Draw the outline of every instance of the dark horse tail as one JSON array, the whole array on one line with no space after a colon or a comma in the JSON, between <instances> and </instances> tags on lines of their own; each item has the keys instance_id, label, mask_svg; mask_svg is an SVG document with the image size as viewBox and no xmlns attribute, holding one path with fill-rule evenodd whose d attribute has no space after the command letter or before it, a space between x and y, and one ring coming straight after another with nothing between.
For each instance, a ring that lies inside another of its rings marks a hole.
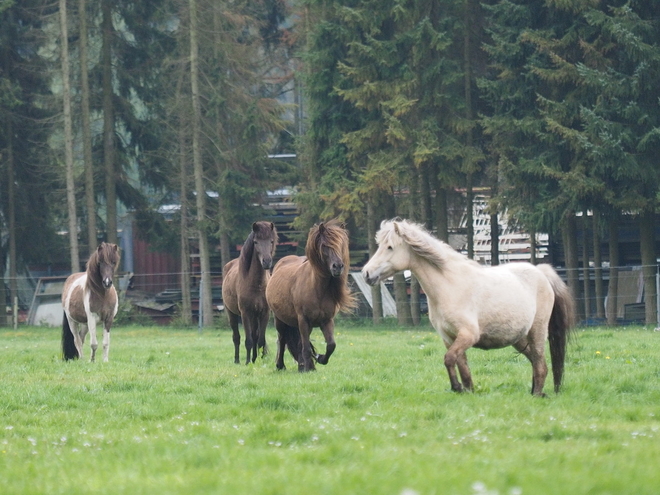
<instances>
[{"instance_id":1,"label":"dark horse tail","mask_svg":"<svg viewBox=\"0 0 660 495\"><path fill-rule=\"evenodd\" d=\"M76 349L73 333L70 327L68 319L65 312L63 316L62 343L62 358L66 361L79 358L77 347Z\"/></svg>"},{"instance_id":2,"label":"dark horse tail","mask_svg":"<svg viewBox=\"0 0 660 495\"><path fill-rule=\"evenodd\" d=\"M548 279L555 295L555 301L550 319L548 336L555 393L559 392L562 381L567 344L574 325L575 313L575 304L571 293L568 287L550 265L542 264L537 266L541 269Z\"/></svg>"}]
</instances>

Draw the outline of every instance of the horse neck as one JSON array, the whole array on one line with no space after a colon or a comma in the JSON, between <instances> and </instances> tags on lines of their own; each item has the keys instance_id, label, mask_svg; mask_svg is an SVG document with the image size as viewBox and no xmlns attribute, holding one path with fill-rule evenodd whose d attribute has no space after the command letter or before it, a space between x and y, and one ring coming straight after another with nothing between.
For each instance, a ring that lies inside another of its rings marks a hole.
<instances>
[{"instance_id":1,"label":"horse neck","mask_svg":"<svg viewBox=\"0 0 660 495\"><path fill-rule=\"evenodd\" d=\"M256 283L264 281L267 277L268 271L263 268L258 258L257 251L253 250L250 258L241 259L242 267L241 267L246 279Z\"/></svg>"},{"instance_id":2,"label":"horse neck","mask_svg":"<svg viewBox=\"0 0 660 495\"><path fill-rule=\"evenodd\" d=\"M441 269L438 265L411 251L409 268L419 282L422 289L427 295L431 292L435 293L453 285L449 282L444 281L453 279L454 275L470 264L467 259L465 259L458 253L451 251L447 251L445 248L451 249L447 246L443 246L443 253L447 258ZM457 266L462 269L457 272L456 270ZM440 277L440 282L437 281Z\"/></svg>"},{"instance_id":3,"label":"horse neck","mask_svg":"<svg viewBox=\"0 0 660 495\"><path fill-rule=\"evenodd\" d=\"M86 284L89 291L100 296L100 297L104 297L106 290L103 286L100 273L97 264L92 266L88 266L87 271L86 269L87 280Z\"/></svg>"},{"instance_id":4,"label":"horse neck","mask_svg":"<svg viewBox=\"0 0 660 495\"><path fill-rule=\"evenodd\" d=\"M334 277L328 272L322 271L318 269L313 269L311 278L313 286L319 290L328 298L340 307L349 306L350 304L349 299L346 293L346 286L348 275L347 271L339 277Z\"/></svg>"}]
</instances>

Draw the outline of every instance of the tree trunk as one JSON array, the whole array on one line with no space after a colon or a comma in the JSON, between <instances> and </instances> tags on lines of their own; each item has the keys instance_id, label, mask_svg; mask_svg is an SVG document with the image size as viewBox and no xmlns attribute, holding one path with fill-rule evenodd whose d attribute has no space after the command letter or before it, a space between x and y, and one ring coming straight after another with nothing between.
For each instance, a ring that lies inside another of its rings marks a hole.
<instances>
[{"instance_id":1,"label":"tree trunk","mask_svg":"<svg viewBox=\"0 0 660 495\"><path fill-rule=\"evenodd\" d=\"M231 259L230 238L229 234L230 228L228 220L229 214L229 207L226 203L223 194L218 197L218 224L221 261L221 266L224 267ZM220 9L217 5L213 10L214 38L214 46L213 48L216 61L221 58L220 53L222 41L219 34L223 31ZM220 153L216 152L214 156L216 161L216 165L218 177L218 181L222 181L227 167L226 159ZM222 143L225 138L226 130L225 126L227 119L222 118L218 118L216 124L216 138L218 143ZM223 189L222 184L219 189Z\"/></svg>"},{"instance_id":2,"label":"tree trunk","mask_svg":"<svg viewBox=\"0 0 660 495\"><path fill-rule=\"evenodd\" d=\"M6 254L0 245L0 328L7 326L7 319L6 304L7 294L4 275L6 267L5 264Z\"/></svg>"},{"instance_id":3,"label":"tree trunk","mask_svg":"<svg viewBox=\"0 0 660 495\"><path fill-rule=\"evenodd\" d=\"M656 279L657 267L655 243L655 220L654 213L644 211L639 219L640 229L640 239L641 257L644 287L645 319L647 325L657 325L657 320Z\"/></svg>"},{"instance_id":4,"label":"tree trunk","mask_svg":"<svg viewBox=\"0 0 660 495\"><path fill-rule=\"evenodd\" d=\"M76 207L73 153L73 139L70 86L68 47L68 33L66 0L59 0L61 56L63 105L64 121L64 137L66 180L67 202L69 237L70 259L72 273L80 271L80 267L78 243L78 227Z\"/></svg>"},{"instance_id":5,"label":"tree trunk","mask_svg":"<svg viewBox=\"0 0 660 495\"><path fill-rule=\"evenodd\" d=\"M577 229L576 218L574 212L570 211L566 214L564 226L562 230L566 264L566 268L568 284L570 290L576 303L576 309L578 320L584 319L583 305L577 303L580 297L579 276L579 260L577 241Z\"/></svg>"},{"instance_id":6,"label":"tree trunk","mask_svg":"<svg viewBox=\"0 0 660 495\"><path fill-rule=\"evenodd\" d=\"M596 311L596 317L602 320L605 316L604 299L603 277L602 262L600 224L598 211L594 210L592 219L594 264L595 293Z\"/></svg>"},{"instance_id":7,"label":"tree trunk","mask_svg":"<svg viewBox=\"0 0 660 495\"><path fill-rule=\"evenodd\" d=\"M87 52L88 44L86 0L79 0L80 35L79 50L81 73L81 106L82 128L83 152L85 176L85 199L87 222L87 234L88 250L91 255L97 244L96 205L94 187L94 169L92 153L92 145L90 115L90 97L88 67L88 56Z\"/></svg>"},{"instance_id":8,"label":"tree trunk","mask_svg":"<svg viewBox=\"0 0 660 495\"><path fill-rule=\"evenodd\" d=\"M399 325L404 326L412 326L413 322L408 298L407 289L404 273L400 272L394 275L394 292L397 310L397 316Z\"/></svg>"},{"instance_id":9,"label":"tree trunk","mask_svg":"<svg viewBox=\"0 0 660 495\"><path fill-rule=\"evenodd\" d=\"M583 292L584 304L585 318L589 318L591 314L590 280L589 259L588 217L586 211L584 211L582 219L583 241L583 262L582 266L583 276Z\"/></svg>"},{"instance_id":10,"label":"tree trunk","mask_svg":"<svg viewBox=\"0 0 660 495\"><path fill-rule=\"evenodd\" d=\"M412 166L411 169L411 181L409 199L409 216L414 221L420 221L419 208L422 206L419 193L420 189L420 175L418 170ZM419 282L415 276L411 273L410 284L410 303L411 321L414 326L418 326L421 321L420 298L420 286ZM423 218L420 219L425 223Z\"/></svg>"},{"instance_id":11,"label":"tree trunk","mask_svg":"<svg viewBox=\"0 0 660 495\"><path fill-rule=\"evenodd\" d=\"M447 191L442 187L437 172L437 163L434 169L435 171L433 175L433 185L435 189L435 203L436 207L435 216L436 233L438 238L439 239L447 243L449 242L448 227L447 195Z\"/></svg>"},{"instance_id":12,"label":"tree trunk","mask_svg":"<svg viewBox=\"0 0 660 495\"><path fill-rule=\"evenodd\" d=\"M8 186L8 191L7 195L8 205L9 253L9 274L10 296L10 302L12 309L12 316L17 317L13 314L14 304L18 296L17 277L17 270L16 213L15 204L16 200L14 167L15 167L13 148L13 125L11 120L11 116L7 116L6 135L7 139L6 148L7 152Z\"/></svg>"},{"instance_id":13,"label":"tree trunk","mask_svg":"<svg viewBox=\"0 0 660 495\"><path fill-rule=\"evenodd\" d=\"M530 248L530 261L533 265L537 265L537 247L536 228L529 228Z\"/></svg>"},{"instance_id":14,"label":"tree trunk","mask_svg":"<svg viewBox=\"0 0 660 495\"><path fill-rule=\"evenodd\" d=\"M103 106L103 139L105 182L106 210L106 241L117 244L117 214L115 148L115 131L113 99L112 68L111 46L113 34L112 11L112 0L102 0L101 4L102 16L102 68L103 74L102 78Z\"/></svg>"},{"instance_id":15,"label":"tree trunk","mask_svg":"<svg viewBox=\"0 0 660 495\"><path fill-rule=\"evenodd\" d=\"M180 215L180 237L181 281L182 301L181 314L182 324L186 326L192 325L191 285L190 264L190 252L188 228L188 182L189 178L188 167L188 156L186 142L186 130L188 126L182 124L188 121L185 117L185 111L184 106L181 101L181 93L177 91L178 106L181 111L179 121L181 124L178 131L179 142L180 188L180 200L181 204Z\"/></svg>"},{"instance_id":16,"label":"tree trunk","mask_svg":"<svg viewBox=\"0 0 660 495\"><path fill-rule=\"evenodd\" d=\"M367 230L369 254L370 258L376 252L377 248L375 237L377 226L375 217L373 201L369 200L367 204ZM373 322L376 326L381 323L383 315L383 309L381 288L381 284L379 283L371 287L372 303L372 316Z\"/></svg>"},{"instance_id":17,"label":"tree trunk","mask_svg":"<svg viewBox=\"0 0 660 495\"><path fill-rule=\"evenodd\" d=\"M617 326L618 277L619 259L619 250L618 227L619 227L618 216L609 220L609 254L610 268L606 310L607 318L607 324L610 326Z\"/></svg>"},{"instance_id":18,"label":"tree trunk","mask_svg":"<svg viewBox=\"0 0 660 495\"><path fill-rule=\"evenodd\" d=\"M474 111L472 99L473 70L472 57L472 32L474 17L476 6L475 0L469 0L465 1L464 26L464 80L465 114L467 121L471 123L474 118ZM469 259L474 259L474 234L473 201L474 197L473 188L473 176L472 163L467 162L465 166L466 180L467 212L467 254ZM465 145L468 150L473 147L473 133L470 127L467 132Z\"/></svg>"},{"instance_id":19,"label":"tree trunk","mask_svg":"<svg viewBox=\"0 0 660 495\"><path fill-rule=\"evenodd\" d=\"M491 266L495 266L499 265L499 242L500 238L499 225L499 217L497 209L491 205L489 205L490 210L491 242ZM491 173L493 173L491 191L491 200L497 196L498 192L498 178L497 161L495 160Z\"/></svg>"},{"instance_id":20,"label":"tree trunk","mask_svg":"<svg viewBox=\"0 0 660 495\"><path fill-rule=\"evenodd\" d=\"M206 189L204 183L201 147L201 107L199 89L199 71L198 60L199 48L198 43L197 10L196 0L189 0L190 18L190 60L191 82L193 117L192 127L193 163L196 194L197 226L199 245L201 279L200 286L200 308L202 312L202 327L210 327L213 323L210 260L210 256L206 226Z\"/></svg>"}]
</instances>

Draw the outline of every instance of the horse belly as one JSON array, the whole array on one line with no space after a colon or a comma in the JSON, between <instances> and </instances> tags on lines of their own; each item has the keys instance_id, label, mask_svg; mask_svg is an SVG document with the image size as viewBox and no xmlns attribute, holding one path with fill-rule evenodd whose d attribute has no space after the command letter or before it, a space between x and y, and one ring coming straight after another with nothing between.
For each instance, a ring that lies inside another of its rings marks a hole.
<instances>
[{"instance_id":1,"label":"horse belly","mask_svg":"<svg viewBox=\"0 0 660 495\"><path fill-rule=\"evenodd\" d=\"M237 295L237 260L233 260L225 265L225 274L222 287L222 292L223 304L225 308L235 314L239 314L238 300Z\"/></svg>"},{"instance_id":2,"label":"horse belly","mask_svg":"<svg viewBox=\"0 0 660 495\"><path fill-rule=\"evenodd\" d=\"M298 327L297 316L292 300L291 288L293 284L292 278L290 273L283 270L277 270L278 266L283 262L280 260L269 281L265 292L268 307L271 309L275 317L291 327Z\"/></svg>"},{"instance_id":3,"label":"horse belly","mask_svg":"<svg viewBox=\"0 0 660 495\"><path fill-rule=\"evenodd\" d=\"M533 315L529 318L522 315L517 318L513 318L505 321L493 321L483 324L480 330L479 341L473 346L482 349L494 349L506 347L514 344L526 336L533 322Z\"/></svg>"},{"instance_id":4,"label":"horse belly","mask_svg":"<svg viewBox=\"0 0 660 495\"><path fill-rule=\"evenodd\" d=\"M83 287L75 279L72 285L65 287L64 295L63 308L70 318L79 323L87 324L87 314L84 305L84 294Z\"/></svg>"}]
</instances>

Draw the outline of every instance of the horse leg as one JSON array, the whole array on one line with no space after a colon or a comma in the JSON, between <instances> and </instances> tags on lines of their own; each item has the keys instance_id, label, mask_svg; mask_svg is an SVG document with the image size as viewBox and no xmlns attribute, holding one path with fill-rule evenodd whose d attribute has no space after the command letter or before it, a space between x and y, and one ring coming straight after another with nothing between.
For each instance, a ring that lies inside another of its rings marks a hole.
<instances>
[{"instance_id":1,"label":"horse leg","mask_svg":"<svg viewBox=\"0 0 660 495\"><path fill-rule=\"evenodd\" d=\"M67 316L70 328L74 338L74 342L80 359L83 359L83 351L84 337L86 333L86 328L87 328L85 324L80 324L76 322L72 319ZM79 330L82 328L84 330Z\"/></svg>"},{"instance_id":2,"label":"horse leg","mask_svg":"<svg viewBox=\"0 0 660 495\"><path fill-rule=\"evenodd\" d=\"M540 397L545 397L543 390L548 371L544 350L545 350L545 342L539 343L535 341L531 332L527 337L522 339L513 345L513 347L528 358L532 366L532 395Z\"/></svg>"},{"instance_id":3,"label":"horse leg","mask_svg":"<svg viewBox=\"0 0 660 495\"><path fill-rule=\"evenodd\" d=\"M262 349L262 360L268 353L268 348L265 336L268 323L269 319L269 311L267 310L260 315L259 320L258 337L258 341L257 346Z\"/></svg>"},{"instance_id":4,"label":"horse leg","mask_svg":"<svg viewBox=\"0 0 660 495\"><path fill-rule=\"evenodd\" d=\"M444 357L444 361L449 377L452 391L459 392L468 391L472 391L472 381L465 352L477 342L473 332L459 332L453 343L447 345L448 350ZM458 366L465 388L458 379L456 371L456 366Z\"/></svg>"},{"instance_id":5,"label":"horse leg","mask_svg":"<svg viewBox=\"0 0 660 495\"><path fill-rule=\"evenodd\" d=\"M104 324L103 333L103 362L108 362L109 349L110 343L110 327L105 325Z\"/></svg>"},{"instance_id":6,"label":"horse leg","mask_svg":"<svg viewBox=\"0 0 660 495\"><path fill-rule=\"evenodd\" d=\"M235 365L240 363L239 353L240 347L240 341L241 339L238 324L239 316L227 309L229 323L233 333L233 340L235 351Z\"/></svg>"},{"instance_id":7,"label":"horse leg","mask_svg":"<svg viewBox=\"0 0 660 495\"><path fill-rule=\"evenodd\" d=\"M458 357L457 364L458 369L464 389L469 391L473 391L473 384L470 370L468 365L466 352L464 352Z\"/></svg>"},{"instance_id":8,"label":"horse leg","mask_svg":"<svg viewBox=\"0 0 660 495\"><path fill-rule=\"evenodd\" d=\"M330 320L329 322L321 326L321 329L325 339L326 343L326 353L323 355L317 355L316 359L319 364L326 365L330 357L333 353L336 347L336 344L334 338L334 320Z\"/></svg>"},{"instance_id":9,"label":"horse leg","mask_svg":"<svg viewBox=\"0 0 660 495\"><path fill-rule=\"evenodd\" d=\"M245 333L245 337L246 359L245 364L247 365L256 360L256 341L254 338L254 319L252 315L248 315L242 314L243 325Z\"/></svg>"},{"instance_id":10,"label":"horse leg","mask_svg":"<svg viewBox=\"0 0 660 495\"><path fill-rule=\"evenodd\" d=\"M281 370L285 370L286 368L284 362L284 355L286 348L286 333L289 327L283 322L275 317L275 323L276 329L278 333L277 348L276 365L276 369Z\"/></svg>"},{"instance_id":11,"label":"horse leg","mask_svg":"<svg viewBox=\"0 0 660 495\"><path fill-rule=\"evenodd\" d=\"M299 372L315 371L315 367L310 338L310 334L312 329L308 323L304 318L299 318L299 329L301 344L301 359L299 362Z\"/></svg>"},{"instance_id":12,"label":"horse leg","mask_svg":"<svg viewBox=\"0 0 660 495\"><path fill-rule=\"evenodd\" d=\"M96 326L97 322L94 316L88 313L88 318L87 327L89 331L90 335L90 339L91 355L90 362L95 362L95 357L96 351L98 347L98 343L96 333Z\"/></svg>"}]
</instances>

